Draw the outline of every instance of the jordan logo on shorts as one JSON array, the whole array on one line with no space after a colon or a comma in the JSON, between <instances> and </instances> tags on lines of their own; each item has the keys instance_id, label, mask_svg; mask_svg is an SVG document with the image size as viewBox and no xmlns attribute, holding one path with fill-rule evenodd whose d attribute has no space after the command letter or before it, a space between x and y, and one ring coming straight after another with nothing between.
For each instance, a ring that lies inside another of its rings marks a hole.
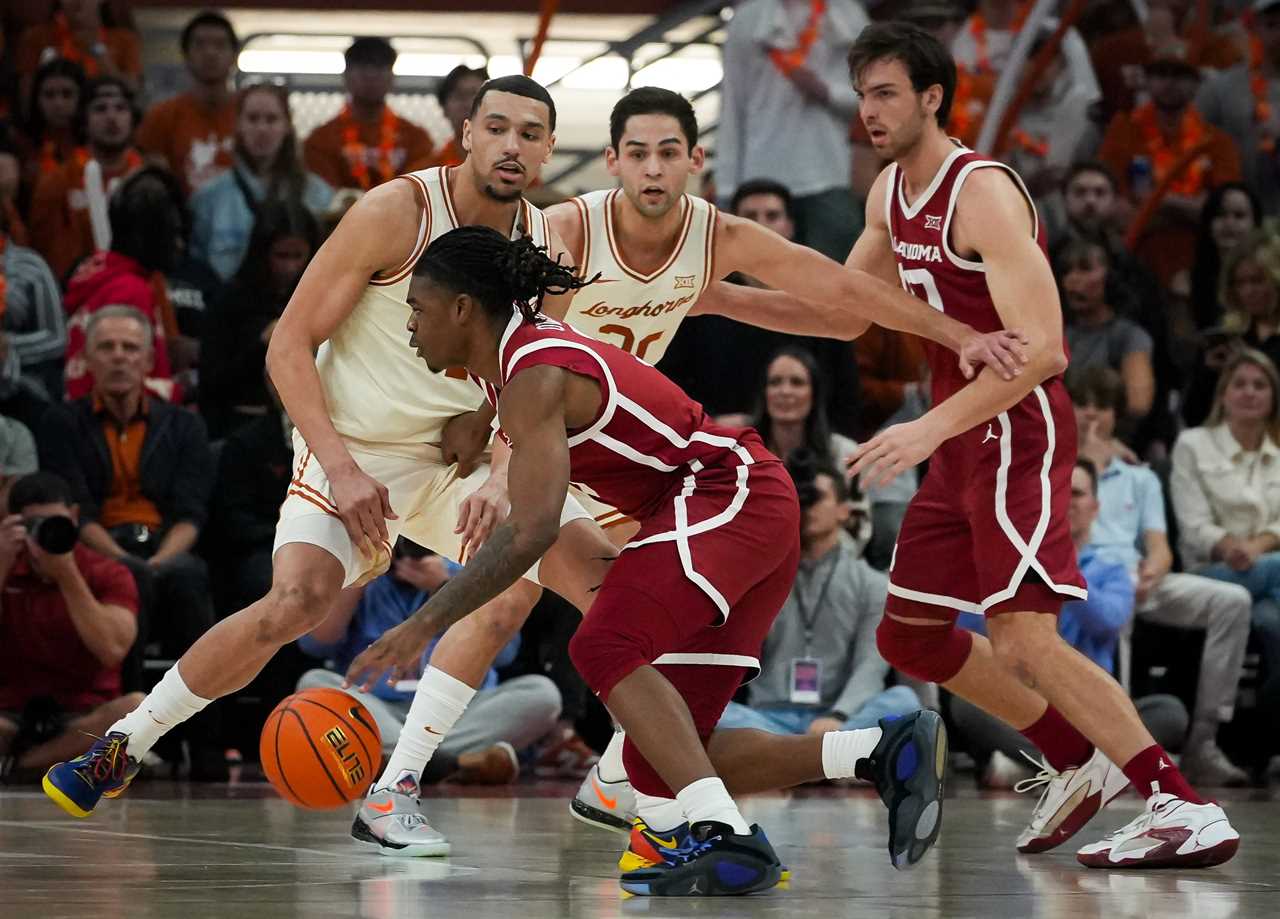
<instances>
[{"instance_id":1,"label":"jordan logo on shorts","mask_svg":"<svg viewBox=\"0 0 1280 919\"><path fill-rule=\"evenodd\" d=\"M997 435L994 434L993 429L993 425L989 424L987 430L986 434L982 443L983 445L989 441L998 439Z\"/></svg>"}]
</instances>

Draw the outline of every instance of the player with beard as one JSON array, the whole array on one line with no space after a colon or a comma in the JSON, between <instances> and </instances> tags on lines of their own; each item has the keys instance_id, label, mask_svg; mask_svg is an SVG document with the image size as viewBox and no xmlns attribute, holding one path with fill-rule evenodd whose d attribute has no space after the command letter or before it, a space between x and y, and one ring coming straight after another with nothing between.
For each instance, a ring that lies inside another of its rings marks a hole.
<instances>
[{"instance_id":1,"label":"player with beard","mask_svg":"<svg viewBox=\"0 0 1280 919\"><path fill-rule=\"evenodd\" d=\"M462 562L470 539L478 538L506 512L505 455L475 471L466 468L489 442L488 412L476 413L484 397L462 372L433 374L404 343L410 271L433 240L462 224L479 224L559 250L543 215L521 197L554 149L555 106L544 88L527 77L511 76L486 82L476 97L462 142L471 154L460 167L422 170L373 189L350 210L307 268L272 337L266 363L295 429L294 475L277 526L272 587L266 597L218 623L198 640L141 703L80 758L53 766L44 779L44 789L65 811L84 818L104 795L119 796L138 771L138 762L163 734L217 699L246 685L281 646L316 628L341 589L364 583L386 570L398 535ZM490 662L539 596L534 574L585 612L613 548L571 500L559 514L564 536L543 561L462 627L443 638L422 678L397 747L354 821L353 836L384 851L429 855L448 854L448 843L428 824L417 799L421 764L484 679ZM423 716L444 709L443 722ZM567 546L573 564L561 561Z\"/></svg>"}]
</instances>

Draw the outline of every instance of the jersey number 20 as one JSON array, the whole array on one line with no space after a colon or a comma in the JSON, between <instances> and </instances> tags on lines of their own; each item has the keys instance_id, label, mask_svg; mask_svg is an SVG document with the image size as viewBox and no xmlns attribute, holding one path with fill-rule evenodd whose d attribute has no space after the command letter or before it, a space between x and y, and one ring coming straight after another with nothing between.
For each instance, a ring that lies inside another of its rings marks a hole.
<instances>
[{"instance_id":1,"label":"jersey number 20","mask_svg":"<svg viewBox=\"0 0 1280 919\"><path fill-rule=\"evenodd\" d=\"M637 343L633 330L626 326L617 324L610 324L599 327L602 334L612 334L621 336L622 342L619 347L643 361L648 348L654 341L662 338L663 332L655 332L641 339Z\"/></svg>"}]
</instances>

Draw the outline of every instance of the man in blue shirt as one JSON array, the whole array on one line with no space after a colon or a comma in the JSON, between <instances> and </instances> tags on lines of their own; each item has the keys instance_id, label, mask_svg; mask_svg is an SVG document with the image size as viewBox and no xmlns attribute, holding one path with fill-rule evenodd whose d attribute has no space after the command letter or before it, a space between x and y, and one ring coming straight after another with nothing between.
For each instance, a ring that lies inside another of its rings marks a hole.
<instances>
[{"instance_id":1,"label":"man in blue shirt","mask_svg":"<svg viewBox=\"0 0 1280 919\"><path fill-rule=\"evenodd\" d=\"M561 695L548 677L534 673L499 683L496 671L491 668L477 694L431 760L431 774L412 777L420 785L449 776L457 780L479 784L513 782L519 770L516 752L532 745L556 727L561 708ZM327 668L308 671L298 682L298 690L321 687L340 688L350 662L385 631L404 622L458 570L456 565L402 540L397 546L391 570L362 588L344 591L325 622L297 642L305 653L327 661ZM413 680L392 684L384 676L369 694L354 688L344 689L363 703L379 726L384 755L393 751L417 687ZM496 667L503 667L515 659L521 641L517 635L494 662ZM435 642L425 650L422 661L428 661Z\"/></svg>"},{"instance_id":2,"label":"man in blue shirt","mask_svg":"<svg viewBox=\"0 0 1280 919\"><path fill-rule=\"evenodd\" d=\"M1071 387L1079 433L1079 455L1090 459L1098 470L1098 497L1100 508L1086 551L1125 567L1136 581L1136 614L1146 621L1182 628L1203 630L1205 634L1194 712L1181 767L1190 782L1211 786L1248 784L1248 775L1226 757L1215 741L1219 725L1231 721L1250 630L1251 600L1246 588L1198 575L1172 572L1173 556L1167 535L1164 496L1160 480L1150 468L1125 462L1118 455L1122 448L1115 438L1115 425L1123 400L1123 385L1118 374L1105 367L1083 371Z\"/></svg>"}]
</instances>

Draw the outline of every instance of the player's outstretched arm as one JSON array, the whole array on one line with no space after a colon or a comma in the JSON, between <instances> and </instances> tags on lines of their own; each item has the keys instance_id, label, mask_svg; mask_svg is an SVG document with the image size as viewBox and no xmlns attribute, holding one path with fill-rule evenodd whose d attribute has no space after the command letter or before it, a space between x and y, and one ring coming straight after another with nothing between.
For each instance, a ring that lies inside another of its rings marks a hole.
<instances>
[{"instance_id":1,"label":"player's outstretched arm","mask_svg":"<svg viewBox=\"0 0 1280 919\"><path fill-rule=\"evenodd\" d=\"M394 519L385 488L359 470L333 426L314 360L315 351L351 313L372 276L381 271L397 268L411 254L416 240L421 207L410 182L388 182L365 195L345 216L308 265L272 335L267 354L267 368L290 417L328 476L340 514L354 544L367 547L387 538L385 519Z\"/></svg>"},{"instance_id":2,"label":"player's outstretched arm","mask_svg":"<svg viewBox=\"0 0 1280 919\"><path fill-rule=\"evenodd\" d=\"M415 675L419 659L431 638L501 593L519 579L554 543L559 533L560 517L568 489L570 465L565 420L565 392L567 373L556 367L540 366L521 371L504 387L499 403L499 417L514 446L507 471L511 513L462 569L405 622L384 634L351 663L346 682L369 690L389 667L394 679Z\"/></svg>"},{"instance_id":3,"label":"player's outstretched arm","mask_svg":"<svg viewBox=\"0 0 1280 919\"><path fill-rule=\"evenodd\" d=\"M866 473L868 482L882 483L923 460L942 442L992 418L1022 400L1044 381L1064 371L1067 363L1063 341L1063 322L1057 287L1046 258L1032 234L1032 219L1026 199L1004 171L992 168L974 171L963 185L953 219L953 242L958 251L975 251L986 267L987 286L1004 327L1026 329L1026 361L1022 374L1012 380L993 374L980 374L976 380L917 420L884 430L859 448L849 469L853 474Z\"/></svg>"}]
</instances>

